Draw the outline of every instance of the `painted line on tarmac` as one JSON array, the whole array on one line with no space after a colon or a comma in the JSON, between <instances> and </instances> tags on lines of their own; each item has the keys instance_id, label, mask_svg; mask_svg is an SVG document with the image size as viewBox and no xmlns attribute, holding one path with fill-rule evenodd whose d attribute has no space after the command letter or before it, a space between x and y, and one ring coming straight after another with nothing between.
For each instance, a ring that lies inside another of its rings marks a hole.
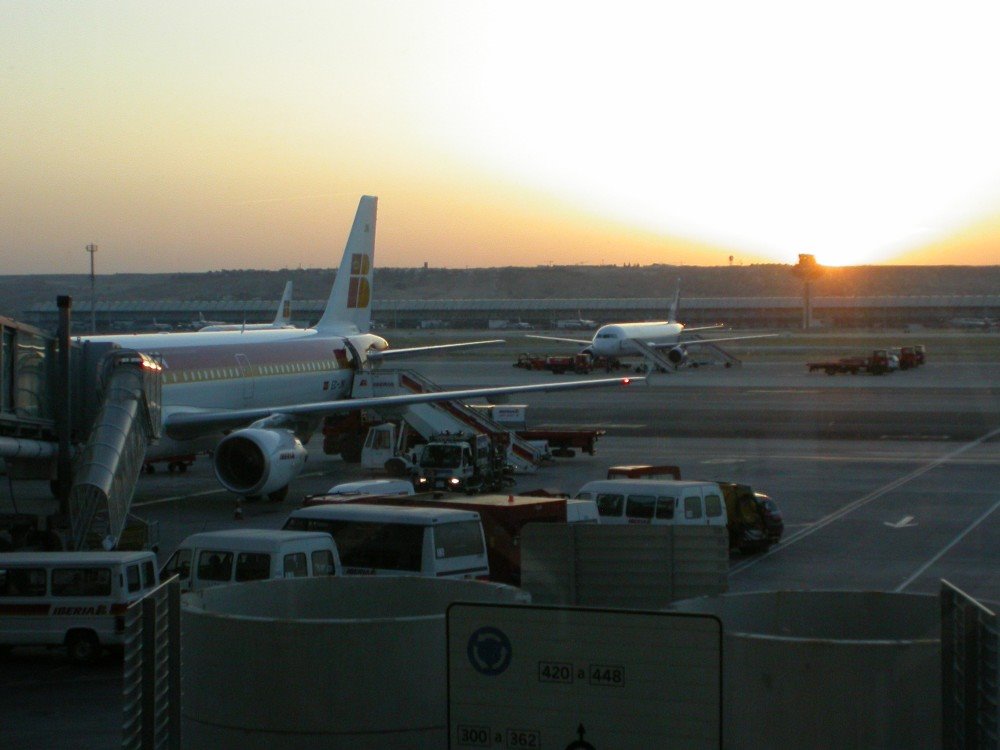
<instances>
[{"instance_id":1,"label":"painted line on tarmac","mask_svg":"<svg viewBox=\"0 0 1000 750\"><path fill-rule=\"evenodd\" d=\"M798 542L858 509L874 501L960 455L999 435L1000 428L997 428L975 440L968 443L887 484L871 493L850 503L821 519L806 529L791 536L777 546L753 559L739 564L730 569L729 575L733 576L743 571Z\"/></svg>"},{"instance_id":2,"label":"painted line on tarmac","mask_svg":"<svg viewBox=\"0 0 1000 750\"><path fill-rule=\"evenodd\" d=\"M980 524L1000 507L1000 500L979 517L933 557L900 585L894 589L894 592L902 592L912 583L916 580L949 551Z\"/></svg>"},{"instance_id":3,"label":"painted line on tarmac","mask_svg":"<svg viewBox=\"0 0 1000 750\"><path fill-rule=\"evenodd\" d=\"M175 502L188 499L216 494L230 493L225 489L220 487L215 489L158 499L132 503L132 507L144 507ZM306 474L301 474L298 478L305 478L322 476L324 472L314 472Z\"/></svg>"}]
</instances>

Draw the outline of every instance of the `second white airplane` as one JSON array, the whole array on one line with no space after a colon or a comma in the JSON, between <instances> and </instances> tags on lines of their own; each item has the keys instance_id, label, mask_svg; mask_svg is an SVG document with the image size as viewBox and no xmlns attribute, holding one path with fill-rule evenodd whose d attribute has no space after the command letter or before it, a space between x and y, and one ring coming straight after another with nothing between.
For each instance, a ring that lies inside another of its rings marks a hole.
<instances>
[{"instance_id":1,"label":"second white airplane","mask_svg":"<svg viewBox=\"0 0 1000 750\"><path fill-rule=\"evenodd\" d=\"M676 370L689 362L688 348L742 340L771 337L778 334L761 334L742 336L719 337L708 339L682 339L682 335L708 330L718 330L722 325L689 328L675 321L680 298L680 279L677 289L669 311L669 319L664 321L628 322L607 324L598 328L590 340L527 334L525 337L586 345L582 351L596 357L617 358L633 356L641 356L654 366L669 366Z\"/></svg>"}]
</instances>

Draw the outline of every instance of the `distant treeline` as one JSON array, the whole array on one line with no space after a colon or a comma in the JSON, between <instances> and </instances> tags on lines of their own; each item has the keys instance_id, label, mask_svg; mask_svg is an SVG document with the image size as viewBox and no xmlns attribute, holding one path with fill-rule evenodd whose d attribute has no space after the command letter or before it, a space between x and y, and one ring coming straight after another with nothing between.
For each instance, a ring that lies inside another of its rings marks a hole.
<instances>
[{"instance_id":1,"label":"distant treeline","mask_svg":"<svg viewBox=\"0 0 1000 750\"><path fill-rule=\"evenodd\" d=\"M683 297L764 297L798 295L802 284L783 263L740 266L571 266L513 267L466 269L376 268L375 293L381 299L495 299L670 297L679 278ZM172 300L257 299L277 301L286 280L293 280L295 300L326 298L336 274L335 269L285 269L273 271L253 270L225 270L201 273L98 275L95 283L99 300ZM874 266L830 268L814 284L815 296L953 295L1000 294L1000 265L996 266ZM90 283L87 274L0 276L0 314L17 318L33 304L52 303L58 294L71 294L77 307L89 305Z\"/></svg>"}]
</instances>

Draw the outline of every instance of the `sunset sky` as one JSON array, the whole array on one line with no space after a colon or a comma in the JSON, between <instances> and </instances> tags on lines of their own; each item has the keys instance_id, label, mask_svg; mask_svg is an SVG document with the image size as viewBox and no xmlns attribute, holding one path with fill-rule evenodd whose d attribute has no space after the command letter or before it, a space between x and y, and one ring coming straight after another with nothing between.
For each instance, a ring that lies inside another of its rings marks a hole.
<instances>
[{"instance_id":1,"label":"sunset sky","mask_svg":"<svg viewBox=\"0 0 1000 750\"><path fill-rule=\"evenodd\" d=\"M827 263L1000 264L1000 45L1000 4L885 2L665 2L661 3L433 2L88 1L0 0L0 273L87 273L87 243L98 243L97 273L334 266L337 262L360 194L379 195L378 265L471 267L505 265L628 263L716 264L794 261L801 252Z\"/></svg>"}]
</instances>

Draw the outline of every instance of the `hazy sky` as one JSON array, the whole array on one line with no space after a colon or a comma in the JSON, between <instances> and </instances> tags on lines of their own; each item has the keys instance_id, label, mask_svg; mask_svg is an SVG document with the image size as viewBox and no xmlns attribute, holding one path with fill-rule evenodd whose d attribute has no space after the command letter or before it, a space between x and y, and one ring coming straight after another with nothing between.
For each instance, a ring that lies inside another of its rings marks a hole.
<instances>
[{"instance_id":1,"label":"hazy sky","mask_svg":"<svg viewBox=\"0 0 1000 750\"><path fill-rule=\"evenodd\" d=\"M662 263L792 262L805 251L826 262L1000 263L999 3L843 2L471 2L296 2L0 0L0 273L87 272L86 243L98 243L97 273L335 266L360 194L379 195L378 264L385 266L481 266L553 263Z\"/></svg>"}]
</instances>

